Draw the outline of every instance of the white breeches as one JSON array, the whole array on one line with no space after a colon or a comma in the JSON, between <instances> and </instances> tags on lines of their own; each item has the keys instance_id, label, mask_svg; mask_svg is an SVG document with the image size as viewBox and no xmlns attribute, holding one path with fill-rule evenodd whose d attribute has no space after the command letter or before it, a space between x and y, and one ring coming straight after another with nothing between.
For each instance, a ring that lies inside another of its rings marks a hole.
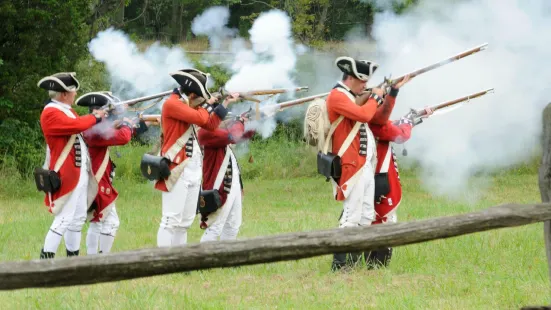
<instances>
[{"instance_id":1,"label":"white breeches","mask_svg":"<svg viewBox=\"0 0 551 310\"><path fill-rule=\"evenodd\" d=\"M232 169L233 171L232 183L231 188L224 206L219 209L214 213L209 216L209 225L206 229L201 239L201 242L212 241L216 241L220 236L220 240L236 240L242 221L242 194L239 179L239 175L235 169Z\"/></svg>"},{"instance_id":2,"label":"white breeches","mask_svg":"<svg viewBox=\"0 0 551 310\"><path fill-rule=\"evenodd\" d=\"M87 254L89 255L98 253L98 246L101 253L109 253L113 244L113 242L120 224L114 203L112 203L105 212L106 212L99 222L90 222L86 240L87 250Z\"/></svg>"},{"instance_id":3,"label":"white breeches","mask_svg":"<svg viewBox=\"0 0 551 310\"><path fill-rule=\"evenodd\" d=\"M200 154L196 155L194 154L185 167L182 174L170 192L162 192L162 217L158 237L158 246L168 246L187 243L187 229L193 224L197 210L197 205L202 175L202 159Z\"/></svg>"},{"instance_id":4,"label":"white breeches","mask_svg":"<svg viewBox=\"0 0 551 310\"><path fill-rule=\"evenodd\" d=\"M98 233L105 235L109 235L115 237L117 232L120 225L120 221L117 213L115 203L113 203L106 209L104 214L101 218L99 222L91 222L90 226L91 228L93 223L98 229Z\"/></svg>"},{"instance_id":5,"label":"white breeches","mask_svg":"<svg viewBox=\"0 0 551 310\"><path fill-rule=\"evenodd\" d=\"M87 214L87 196L89 175L85 169L81 169L79 180L77 185L70 197L60 211L55 217L50 229L57 234L64 235L67 230L75 232L80 232L86 220Z\"/></svg>"},{"instance_id":6,"label":"white breeches","mask_svg":"<svg viewBox=\"0 0 551 310\"><path fill-rule=\"evenodd\" d=\"M362 174L348 196L344 201L343 206L343 211L339 226L341 228L347 227L368 226L375 220L374 197L375 186L374 179L374 170L371 161L368 160L364 166Z\"/></svg>"}]
</instances>

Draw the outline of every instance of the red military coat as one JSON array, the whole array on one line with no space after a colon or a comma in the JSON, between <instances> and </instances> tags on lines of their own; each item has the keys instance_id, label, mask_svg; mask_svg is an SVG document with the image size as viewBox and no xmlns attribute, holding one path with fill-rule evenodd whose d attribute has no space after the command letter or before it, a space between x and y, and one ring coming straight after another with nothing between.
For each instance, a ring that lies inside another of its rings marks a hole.
<instances>
[{"instance_id":1,"label":"red military coat","mask_svg":"<svg viewBox=\"0 0 551 310\"><path fill-rule=\"evenodd\" d=\"M248 139L254 135L254 131L250 131L244 132L244 124L238 121L232 124L227 128L219 128L214 131L200 130L198 134L198 139L200 144L203 148L203 189L208 190L213 189L215 181L220 169L226 169L226 167L221 167L223 161L226 154L226 147L231 144L236 144L246 139ZM224 190L224 181L218 189L222 201L222 205L224 205L227 195Z\"/></svg>"},{"instance_id":2,"label":"red military coat","mask_svg":"<svg viewBox=\"0 0 551 310\"><path fill-rule=\"evenodd\" d=\"M210 114L204 107L193 108L181 100L178 94L172 94L163 104L161 115L161 127L163 136L160 155L163 156L178 139L187 131L191 124L195 124L207 130L215 130L219 125L221 121L220 116L215 113ZM155 188L166 192L170 191L183 171L184 162L188 157L186 153L186 147L183 147L171 161L169 167L171 170L171 176L165 180L160 180L155 183ZM225 116L226 110L221 104L216 109L221 109L221 113Z\"/></svg>"},{"instance_id":3,"label":"red military coat","mask_svg":"<svg viewBox=\"0 0 551 310\"><path fill-rule=\"evenodd\" d=\"M340 148L351 131L357 121L364 123L368 123L376 113L377 107L377 101L371 97L363 106L356 105L354 96L344 88L334 88L328 96L326 101L329 120L332 123L336 121L339 116L343 115L344 119L337 127L332 137L332 153L337 154ZM359 133L354 139L350 146L345 152L341 158L342 168L341 177L338 181L336 188L336 200L342 201L346 198L355 182L352 182L359 177L358 173L364 165L366 161L366 157L359 155L360 141ZM343 83L341 86L346 87Z\"/></svg>"},{"instance_id":4,"label":"red military coat","mask_svg":"<svg viewBox=\"0 0 551 310\"><path fill-rule=\"evenodd\" d=\"M70 137L74 134L78 134L90 128L96 124L96 117L92 115L88 115L80 117L69 105L58 103L49 103L41 113L40 124L50 153L49 158L48 169L53 170L55 165ZM78 184L81 169L80 165L81 161L80 146L77 139L60 169L58 173L61 180L61 186L59 190L53 194L47 193L45 199L45 205L49 208L49 212L56 214L60 211ZM64 109L68 113L74 115L74 119L70 117L58 108ZM91 187L96 183L89 182ZM53 106L57 105L59 108Z\"/></svg>"},{"instance_id":5,"label":"red military coat","mask_svg":"<svg viewBox=\"0 0 551 310\"><path fill-rule=\"evenodd\" d=\"M390 190L388 194L384 196L380 199L375 201L376 220L373 224L383 223L387 220L386 216L392 211L399 206L402 196L402 192L397 165L395 156L391 148L390 142L399 143L404 143L410 138L412 126L408 124L395 125L389 120L386 125L381 125L369 124L370 128L377 141L377 165L374 173L387 172Z\"/></svg>"},{"instance_id":6,"label":"red military coat","mask_svg":"<svg viewBox=\"0 0 551 310\"><path fill-rule=\"evenodd\" d=\"M106 212L108 207L118 198L118 193L112 183L112 174L114 170L114 164L109 156L107 159L107 165L103 174L99 177L98 172L105 158L109 146L125 145L130 142L133 131L127 126L123 126L117 130L110 125L103 130L97 130L97 127L103 125L100 124L84 132L84 137L87 143L92 163L92 170L94 175L99 178L99 187L98 192L95 198L95 207L91 221L95 222L99 221Z\"/></svg>"},{"instance_id":7,"label":"red military coat","mask_svg":"<svg viewBox=\"0 0 551 310\"><path fill-rule=\"evenodd\" d=\"M246 139L251 138L255 132L251 130L244 133L244 123L236 121L226 128L219 128L214 131L200 130L198 134L198 139L200 144L203 148L203 189L208 190L213 189L216 179L220 169L224 169L225 174L228 166L222 167L227 148L231 144L236 144ZM226 176L218 189L223 207L225 204L233 181L239 181L242 191L243 185L240 175L238 180L234 180L232 177L229 183ZM200 226L203 229L208 228L207 219L208 214L202 214ZM237 161L235 164L238 165Z\"/></svg>"}]
</instances>

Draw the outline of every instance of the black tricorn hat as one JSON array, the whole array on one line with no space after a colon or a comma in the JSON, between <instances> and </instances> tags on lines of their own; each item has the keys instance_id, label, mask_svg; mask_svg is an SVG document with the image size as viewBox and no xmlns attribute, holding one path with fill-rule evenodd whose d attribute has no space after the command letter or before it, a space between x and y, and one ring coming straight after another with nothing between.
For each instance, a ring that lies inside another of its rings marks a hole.
<instances>
[{"instance_id":1,"label":"black tricorn hat","mask_svg":"<svg viewBox=\"0 0 551 310\"><path fill-rule=\"evenodd\" d=\"M373 74L378 68L378 64L370 61L364 60L356 60L350 57L343 56L336 59L335 63L340 70L344 73L352 76L360 80L367 82Z\"/></svg>"},{"instance_id":2,"label":"black tricorn hat","mask_svg":"<svg viewBox=\"0 0 551 310\"><path fill-rule=\"evenodd\" d=\"M208 74L202 72L196 69L183 69L176 72L170 73L170 74L176 81L181 87L182 93L195 93L197 96L205 98L207 100L211 98L211 93L207 90Z\"/></svg>"},{"instance_id":3,"label":"black tricorn hat","mask_svg":"<svg viewBox=\"0 0 551 310\"><path fill-rule=\"evenodd\" d=\"M99 92L93 92L87 93L79 97L75 102L78 106L93 107L100 107L117 101L116 98L112 96L111 92L105 91L101 91Z\"/></svg>"},{"instance_id":4,"label":"black tricorn hat","mask_svg":"<svg viewBox=\"0 0 551 310\"><path fill-rule=\"evenodd\" d=\"M76 91L80 88L80 84L76 77L76 72L63 72L61 73L57 73L43 78L38 82L37 86L46 90L52 91L63 92Z\"/></svg>"}]
</instances>

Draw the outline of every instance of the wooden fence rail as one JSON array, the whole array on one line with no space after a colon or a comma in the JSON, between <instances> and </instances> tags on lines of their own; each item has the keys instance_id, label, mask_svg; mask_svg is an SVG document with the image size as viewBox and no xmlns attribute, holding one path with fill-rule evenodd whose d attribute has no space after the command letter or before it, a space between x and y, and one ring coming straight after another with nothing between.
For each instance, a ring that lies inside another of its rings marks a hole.
<instances>
[{"instance_id":1,"label":"wooden fence rail","mask_svg":"<svg viewBox=\"0 0 551 310\"><path fill-rule=\"evenodd\" d=\"M490 208L482 211L465 214L418 221L365 227L326 230L286 234L230 241L205 243L169 248L157 248L90 256L49 260L38 260L19 262L9 262L0 264L0 290L10 290L26 288L53 287L71 286L125 280L186 271L256 264L300 259L340 252L371 250L386 246L398 246L457 236L494 229L524 225L551 220L551 203L530 205L508 204Z\"/></svg>"}]
</instances>

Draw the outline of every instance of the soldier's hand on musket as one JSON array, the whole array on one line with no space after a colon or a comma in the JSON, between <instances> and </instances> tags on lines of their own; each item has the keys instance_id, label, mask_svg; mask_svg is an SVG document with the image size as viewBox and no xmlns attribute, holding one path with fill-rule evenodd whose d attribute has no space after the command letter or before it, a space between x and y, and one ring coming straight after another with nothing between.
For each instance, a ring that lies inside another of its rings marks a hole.
<instances>
[{"instance_id":1,"label":"soldier's hand on musket","mask_svg":"<svg viewBox=\"0 0 551 310\"><path fill-rule=\"evenodd\" d=\"M225 106L223 107L227 107L230 103L235 102L239 99L240 94L238 93L230 93L232 94L228 95L222 104Z\"/></svg>"},{"instance_id":2,"label":"soldier's hand on musket","mask_svg":"<svg viewBox=\"0 0 551 310\"><path fill-rule=\"evenodd\" d=\"M398 89L400 88L411 80L410 75L406 75L401 81L397 83L392 86L393 88Z\"/></svg>"},{"instance_id":3,"label":"soldier's hand on musket","mask_svg":"<svg viewBox=\"0 0 551 310\"><path fill-rule=\"evenodd\" d=\"M108 113L104 110L93 110L92 113L97 118L104 118L108 116Z\"/></svg>"},{"instance_id":4,"label":"soldier's hand on musket","mask_svg":"<svg viewBox=\"0 0 551 310\"><path fill-rule=\"evenodd\" d=\"M421 115L421 118L427 118L431 116L434 112L431 108L427 106L427 107L424 108L425 114Z\"/></svg>"},{"instance_id":5,"label":"soldier's hand on musket","mask_svg":"<svg viewBox=\"0 0 551 310\"><path fill-rule=\"evenodd\" d=\"M374 88L370 90L372 91L371 92L376 95L377 95L382 98L384 94L384 90L381 88Z\"/></svg>"},{"instance_id":6,"label":"soldier's hand on musket","mask_svg":"<svg viewBox=\"0 0 551 310\"><path fill-rule=\"evenodd\" d=\"M211 98L206 102L211 105L217 102L220 99L216 96L211 96Z\"/></svg>"}]
</instances>

